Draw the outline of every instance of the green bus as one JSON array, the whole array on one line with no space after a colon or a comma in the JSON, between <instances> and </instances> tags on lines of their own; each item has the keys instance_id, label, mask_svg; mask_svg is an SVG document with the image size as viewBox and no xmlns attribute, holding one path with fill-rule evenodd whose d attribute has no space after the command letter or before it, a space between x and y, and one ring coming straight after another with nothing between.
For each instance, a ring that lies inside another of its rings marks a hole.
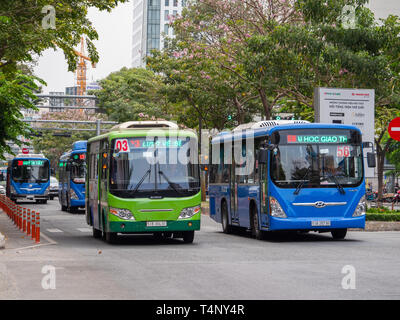
<instances>
[{"instance_id":1,"label":"green bus","mask_svg":"<svg viewBox=\"0 0 400 320\"><path fill-rule=\"evenodd\" d=\"M185 243L192 243L194 238L194 231L200 229L201 204L200 173L198 157L197 137L195 131L179 129L176 124L166 121L132 121L115 126L107 133L88 140L87 151L86 201L86 219L88 224L92 226L94 238L102 238L111 244L117 240L118 234L151 233L157 238L169 237L182 238Z\"/></svg>"}]
</instances>

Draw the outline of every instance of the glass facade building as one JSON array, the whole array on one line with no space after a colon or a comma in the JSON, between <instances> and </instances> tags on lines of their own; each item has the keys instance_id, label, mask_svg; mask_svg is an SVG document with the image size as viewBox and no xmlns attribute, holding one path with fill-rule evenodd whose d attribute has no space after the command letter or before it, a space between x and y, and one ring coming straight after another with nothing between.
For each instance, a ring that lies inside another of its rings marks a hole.
<instances>
[{"instance_id":1,"label":"glass facade building","mask_svg":"<svg viewBox=\"0 0 400 320\"><path fill-rule=\"evenodd\" d=\"M132 54L132 67L145 67L145 57L150 54L152 49L162 49L165 36L173 37L173 32L172 27L169 26L169 21L171 17L181 13L186 1L182 0L135 0L133 6L133 31Z\"/></svg>"}]
</instances>

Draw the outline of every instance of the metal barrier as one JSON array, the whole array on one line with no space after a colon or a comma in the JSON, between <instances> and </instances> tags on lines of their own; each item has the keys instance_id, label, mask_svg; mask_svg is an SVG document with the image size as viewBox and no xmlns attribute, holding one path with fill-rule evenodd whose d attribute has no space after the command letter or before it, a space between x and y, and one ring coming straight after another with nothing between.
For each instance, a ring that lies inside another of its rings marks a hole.
<instances>
[{"instance_id":1,"label":"metal barrier","mask_svg":"<svg viewBox=\"0 0 400 320\"><path fill-rule=\"evenodd\" d=\"M13 222L15 226L28 235L30 235L36 243L40 243L40 213L33 210L27 209L20 206L15 203L10 199L4 195L0 195L0 207L8 216Z\"/></svg>"}]
</instances>

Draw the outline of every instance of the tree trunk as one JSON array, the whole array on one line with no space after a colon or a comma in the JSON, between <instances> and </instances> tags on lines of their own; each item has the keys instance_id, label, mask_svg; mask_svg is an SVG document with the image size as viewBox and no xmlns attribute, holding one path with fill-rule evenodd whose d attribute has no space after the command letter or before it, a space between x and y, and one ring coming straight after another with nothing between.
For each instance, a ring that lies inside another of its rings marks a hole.
<instances>
[{"instance_id":1,"label":"tree trunk","mask_svg":"<svg viewBox=\"0 0 400 320\"><path fill-rule=\"evenodd\" d=\"M260 89L258 91L263 105L265 114L266 120L270 120L271 116L271 110L272 106L269 103L266 95L264 90Z\"/></svg>"},{"instance_id":2,"label":"tree trunk","mask_svg":"<svg viewBox=\"0 0 400 320\"><path fill-rule=\"evenodd\" d=\"M242 124L244 121L244 113L242 109L242 105L238 100L236 96L234 100L237 111L237 119L238 125Z\"/></svg>"},{"instance_id":3,"label":"tree trunk","mask_svg":"<svg viewBox=\"0 0 400 320\"><path fill-rule=\"evenodd\" d=\"M385 156L384 152L380 147L379 149L381 150L377 150L377 165L378 185L378 196L377 201L380 202L382 201L383 191L383 178L384 164L384 160Z\"/></svg>"}]
</instances>

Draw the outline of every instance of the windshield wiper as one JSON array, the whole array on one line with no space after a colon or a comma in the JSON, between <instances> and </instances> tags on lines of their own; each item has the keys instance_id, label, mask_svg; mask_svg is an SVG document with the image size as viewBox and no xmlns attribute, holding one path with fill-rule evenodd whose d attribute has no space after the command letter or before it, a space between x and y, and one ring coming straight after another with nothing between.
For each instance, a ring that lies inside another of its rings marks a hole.
<instances>
[{"instance_id":1,"label":"windshield wiper","mask_svg":"<svg viewBox=\"0 0 400 320\"><path fill-rule=\"evenodd\" d=\"M176 187L175 185L177 184L172 183L165 174L166 173L164 173L160 170L159 169L158 173L163 176L168 183L174 190L175 191L179 194L182 194Z\"/></svg>"},{"instance_id":2,"label":"windshield wiper","mask_svg":"<svg viewBox=\"0 0 400 320\"><path fill-rule=\"evenodd\" d=\"M345 191L341 184L340 184L335 176L329 172L327 172L329 177L332 178L332 179L336 185L338 189L341 194L345 194Z\"/></svg>"},{"instance_id":3,"label":"windshield wiper","mask_svg":"<svg viewBox=\"0 0 400 320\"><path fill-rule=\"evenodd\" d=\"M132 195L135 193L136 193L140 186L143 182L147 176L148 175L150 174L151 170L151 168L149 168L143 176L136 186L133 190Z\"/></svg>"},{"instance_id":4,"label":"windshield wiper","mask_svg":"<svg viewBox=\"0 0 400 320\"><path fill-rule=\"evenodd\" d=\"M305 174L302 178L301 180L302 180L298 185L296 189L293 194L298 195L303 186L308 180L306 180L304 179L308 176L311 169L311 167L310 165L307 169L306 173Z\"/></svg>"}]
</instances>

